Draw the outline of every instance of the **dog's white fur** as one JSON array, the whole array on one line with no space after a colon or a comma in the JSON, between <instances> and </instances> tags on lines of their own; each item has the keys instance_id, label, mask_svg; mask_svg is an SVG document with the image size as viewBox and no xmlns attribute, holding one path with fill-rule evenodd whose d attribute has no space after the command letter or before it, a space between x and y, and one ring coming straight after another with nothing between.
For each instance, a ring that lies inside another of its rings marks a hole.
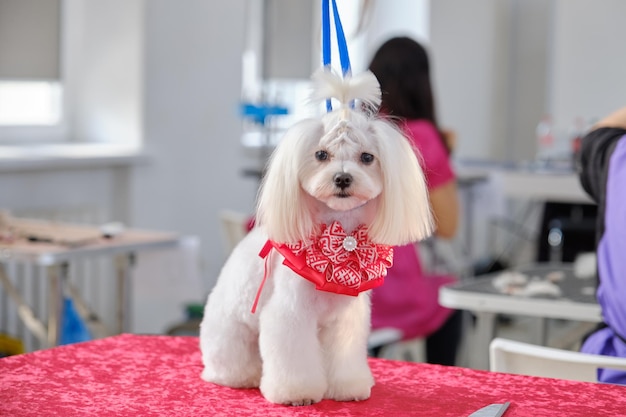
<instances>
[{"instance_id":1,"label":"dog's white fur","mask_svg":"<svg viewBox=\"0 0 626 417\"><path fill-rule=\"evenodd\" d=\"M202 379L231 387L259 387L265 398L274 403L297 405L312 404L325 398L343 401L368 399L374 381L367 362L367 342L370 326L370 301L367 291L356 297L315 290L314 285L282 265L283 257L273 250L266 264L258 255L268 238L280 243L307 242L322 224L339 221L348 234L360 224L368 225L370 239L378 244L398 245L422 239L431 233L432 223L427 192L419 162L409 141L388 121L351 108L349 103L356 98L369 105L377 105L380 100L379 84L371 72L345 81L330 72L319 72L314 77L316 99L337 98L341 104L340 108L321 117L304 120L290 128L273 154L259 194L257 212L257 225L234 250L224 266L206 305L200 332L200 343L204 368ZM337 173L350 173L352 181L344 191L334 181ZM255 315L250 311L264 273L268 274ZM327 159L321 158L317 151L326 151ZM375 156L370 164L364 153Z\"/></svg>"}]
</instances>

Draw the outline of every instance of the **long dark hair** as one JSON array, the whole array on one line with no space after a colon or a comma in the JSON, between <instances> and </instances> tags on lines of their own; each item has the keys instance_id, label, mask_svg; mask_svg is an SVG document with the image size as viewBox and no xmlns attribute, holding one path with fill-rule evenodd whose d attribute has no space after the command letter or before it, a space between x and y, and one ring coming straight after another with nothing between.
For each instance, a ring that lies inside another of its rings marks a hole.
<instances>
[{"instance_id":1,"label":"long dark hair","mask_svg":"<svg viewBox=\"0 0 626 417\"><path fill-rule=\"evenodd\" d=\"M424 47L414 40L407 37L394 37L383 43L373 56L369 68L379 81L382 92L381 110L392 117L406 120L417 119L427 120L433 124L439 133L440 138L449 154L449 147L440 131L436 116L434 99L431 86L430 69L428 54Z\"/></svg>"}]
</instances>

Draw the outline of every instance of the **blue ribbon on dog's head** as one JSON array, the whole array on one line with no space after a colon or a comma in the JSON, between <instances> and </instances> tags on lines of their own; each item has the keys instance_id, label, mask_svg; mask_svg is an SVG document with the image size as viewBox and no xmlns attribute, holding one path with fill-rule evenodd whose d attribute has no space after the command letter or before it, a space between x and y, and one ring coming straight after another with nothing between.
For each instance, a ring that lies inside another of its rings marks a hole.
<instances>
[{"instance_id":1,"label":"blue ribbon on dog's head","mask_svg":"<svg viewBox=\"0 0 626 417\"><path fill-rule=\"evenodd\" d=\"M336 1L332 0L333 18L335 25L340 62L343 76L347 77L351 75L351 67L345 35L341 22L337 6ZM331 40L330 17L330 0L322 0L322 57L323 65L327 70L331 71ZM326 99L326 107L328 112L332 111L331 99Z\"/></svg>"}]
</instances>

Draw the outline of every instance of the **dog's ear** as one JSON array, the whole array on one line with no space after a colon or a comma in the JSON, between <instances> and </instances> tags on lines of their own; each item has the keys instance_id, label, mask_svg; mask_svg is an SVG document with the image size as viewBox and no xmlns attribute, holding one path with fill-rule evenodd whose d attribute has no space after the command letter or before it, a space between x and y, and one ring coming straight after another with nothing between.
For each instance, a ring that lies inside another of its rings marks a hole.
<instances>
[{"instance_id":1,"label":"dog's ear","mask_svg":"<svg viewBox=\"0 0 626 417\"><path fill-rule=\"evenodd\" d=\"M309 239L315 227L310 210L310 205L306 202L307 196L300 184L300 174L303 167L303 162L311 148L313 143L317 143L324 132L323 124L318 119L307 119L297 123L289 128L269 160L267 170L262 182L257 201L257 222L264 227L270 239L279 243L293 243Z\"/></svg>"},{"instance_id":2,"label":"dog's ear","mask_svg":"<svg viewBox=\"0 0 626 417\"><path fill-rule=\"evenodd\" d=\"M396 128L383 119L374 119L371 123L371 129L379 145L379 159L383 173L384 181L379 210L374 221L369 228L370 237L374 242L391 245L400 245L424 239L432 233L433 227L433 220L424 175L414 149L407 138Z\"/></svg>"}]
</instances>

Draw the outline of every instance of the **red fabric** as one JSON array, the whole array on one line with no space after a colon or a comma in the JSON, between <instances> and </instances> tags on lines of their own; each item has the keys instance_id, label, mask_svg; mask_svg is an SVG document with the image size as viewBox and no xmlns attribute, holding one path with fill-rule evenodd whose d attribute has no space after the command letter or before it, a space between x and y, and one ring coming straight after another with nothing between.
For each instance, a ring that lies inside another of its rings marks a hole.
<instances>
[{"instance_id":1,"label":"red fabric","mask_svg":"<svg viewBox=\"0 0 626 417\"><path fill-rule=\"evenodd\" d=\"M364 225L358 227L350 236L354 238L356 246L352 251L343 247L344 240L347 236L339 222L333 222L330 226L322 225L320 236L316 237L310 245L304 246L300 243L294 245L277 243L269 240L261 251L259 256L266 258L273 247L285 258L283 264L304 278L316 285L316 289L346 295L356 296L360 293L382 285L387 272L387 268L391 267L393 258L393 250L390 246L373 244L368 240L367 229Z\"/></svg>"},{"instance_id":2,"label":"red fabric","mask_svg":"<svg viewBox=\"0 0 626 417\"><path fill-rule=\"evenodd\" d=\"M421 165L427 181L427 187L431 190L455 179L455 175L450 163L448 154L444 146L434 125L426 120L409 120L404 123L403 130L421 156Z\"/></svg>"},{"instance_id":3,"label":"red fabric","mask_svg":"<svg viewBox=\"0 0 626 417\"><path fill-rule=\"evenodd\" d=\"M370 363L376 382L370 399L362 402L339 402L328 400L309 406L295 408L271 404L262 397L258 389L237 390L212 384L199 379L202 368L197 337L120 335L108 338L0 359L0 415L16 417L27 416L143 416L260 416L269 417L312 416L399 416L458 417L467 416L481 407L494 403L512 402L504 417L555 417L626 416L626 387L614 385L585 383L487 372L460 368L372 359Z\"/></svg>"}]
</instances>

